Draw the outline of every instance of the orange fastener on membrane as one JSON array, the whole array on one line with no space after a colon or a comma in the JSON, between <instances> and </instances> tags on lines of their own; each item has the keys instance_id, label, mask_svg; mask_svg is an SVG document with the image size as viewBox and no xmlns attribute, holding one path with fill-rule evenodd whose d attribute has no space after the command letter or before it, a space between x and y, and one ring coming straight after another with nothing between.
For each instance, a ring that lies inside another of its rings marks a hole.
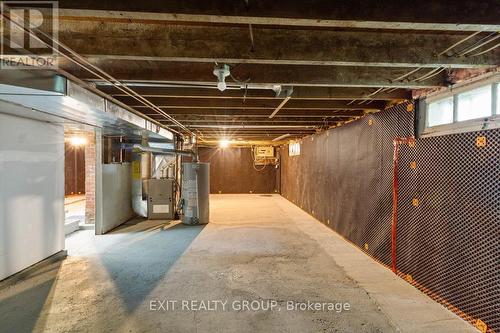
<instances>
[{"instance_id":1,"label":"orange fastener on membrane","mask_svg":"<svg viewBox=\"0 0 500 333\"><path fill-rule=\"evenodd\" d=\"M478 136L476 139L476 146L479 147L485 147L487 143L486 137L484 136Z\"/></svg>"},{"instance_id":2,"label":"orange fastener on membrane","mask_svg":"<svg viewBox=\"0 0 500 333\"><path fill-rule=\"evenodd\" d=\"M483 333L486 333L488 329L487 325L482 320L478 319L477 318L475 326L478 330Z\"/></svg>"}]
</instances>

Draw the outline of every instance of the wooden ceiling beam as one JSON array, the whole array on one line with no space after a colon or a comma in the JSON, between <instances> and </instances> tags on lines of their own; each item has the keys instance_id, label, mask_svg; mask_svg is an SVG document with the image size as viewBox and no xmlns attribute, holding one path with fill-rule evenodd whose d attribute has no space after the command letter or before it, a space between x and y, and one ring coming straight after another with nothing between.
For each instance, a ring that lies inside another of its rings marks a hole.
<instances>
[{"instance_id":1,"label":"wooden ceiling beam","mask_svg":"<svg viewBox=\"0 0 500 333\"><path fill-rule=\"evenodd\" d=\"M269 116L269 111L260 109L234 110L194 109L168 109L168 114L174 117L193 116L216 117L256 117L261 118ZM284 108L274 117L278 118L285 117L317 117L353 117L365 115L365 112L361 110L343 110L341 111L328 109L320 110L289 110ZM151 110L142 112L147 115L154 117L156 116L163 117L162 115Z\"/></svg>"},{"instance_id":2,"label":"wooden ceiling beam","mask_svg":"<svg viewBox=\"0 0 500 333\"><path fill-rule=\"evenodd\" d=\"M441 67L464 68L476 68L496 66L500 57L500 48L474 57L463 57L451 52L440 54L444 50L468 37L470 33L426 33L410 31L403 33L391 31L340 31L253 27L254 43L248 37L248 26L187 26L156 24L147 25L130 23L71 21L60 21L58 35L59 40L81 55L93 60L166 61L243 64L302 65L404 67L417 67L432 68ZM460 45L457 49L473 44L489 33L485 32L475 36Z\"/></svg>"},{"instance_id":3,"label":"wooden ceiling beam","mask_svg":"<svg viewBox=\"0 0 500 333\"><path fill-rule=\"evenodd\" d=\"M231 70L233 77L251 84L272 85L314 86L319 87L349 87L426 88L447 86L447 77L445 71L439 73L426 79L419 80L427 71L417 72L402 79L397 79L409 73L414 68L383 67L318 66L291 65L243 64ZM165 62L144 62L119 60L115 61L107 60L93 62L116 79L126 82L195 84L210 84L214 85L218 82L213 74L213 64L205 63ZM99 83L102 82L89 72L63 59L58 65L63 69L82 79Z\"/></svg>"},{"instance_id":4,"label":"wooden ceiling beam","mask_svg":"<svg viewBox=\"0 0 500 333\"><path fill-rule=\"evenodd\" d=\"M360 2L347 2L340 0L315 0L311 1L291 0L285 3L262 0L252 0L247 4L243 1L226 0L204 1L195 0L167 1L146 0L131 2L125 2L118 0L99 1L95 0L59 0L60 15L62 19L86 19L123 21L127 22L162 21L245 24L356 28L379 29L440 30L463 31L498 31L500 27L498 12L498 0L485 0L479 3L467 0L454 0L438 1L424 0L413 6L403 6L399 0L389 0L382 3L377 0L367 0Z\"/></svg>"},{"instance_id":5,"label":"wooden ceiling beam","mask_svg":"<svg viewBox=\"0 0 500 333\"><path fill-rule=\"evenodd\" d=\"M145 97L167 97L190 98L205 98L238 99L242 100L255 99L281 99L282 97L278 98L272 89L256 89L230 88L222 92L214 87L210 88L186 87L141 86L134 84L128 87ZM298 99L349 100L358 99L360 100L374 98L378 100L403 100L412 98L411 91L404 89L398 89L391 91L381 91L375 94L377 89L373 88L341 87L315 87L297 86L293 88L292 99ZM98 88L102 91L114 97L122 97L126 95L115 87L110 85L99 85Z\"/></svg>"},{"instance_id":6,"label":"wooden ceiling beam","mask_svg":"<svg viewBox=\"0 0 500 333\"><path fill-rule=\"evenodd\" d=\"M170 97L147 97L152 103L168 112L168 109L191 109L195 108L202 109L228 109L239 110L254 109L273 110L280 104L283 99L251 99L247 100L227 99L186 98ZM343 110L380 110L386 107L386 101L372 100L364 102L354 102L347 100L307 100L291 98L286 105L286 109L293 110L299 110L303 109L308 110L320 109ZM115 97L120 101L136 109L141 109L146 107L131 97L126 96L122 97Z\"/></svg>"}]
</instances>

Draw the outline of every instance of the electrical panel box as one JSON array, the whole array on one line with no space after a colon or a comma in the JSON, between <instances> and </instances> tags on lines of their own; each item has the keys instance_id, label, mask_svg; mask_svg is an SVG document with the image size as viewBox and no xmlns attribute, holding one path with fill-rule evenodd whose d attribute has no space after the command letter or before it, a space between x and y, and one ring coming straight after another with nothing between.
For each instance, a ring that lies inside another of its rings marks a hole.
<instances>
[{"instance_id":1,"label":"electrical panel box","mask_svg":"<svg viewBox=\"0 0 500 333\"><path fill-rule=\"evenodd\" d=\"M270 158L274 157L274 147L272 146L259 146L255 148L255 156L258 158Z\"/></svg>"},{"instance_id":2,"label":"electrical panel box","mask_svg":"<svg viewBox=\"0 0 500 333\"><path fill-rule=\"evenodd\" d=\"M175 217L174 188L174 179L146 179L148 192L147 197L148 215L148 219L158 219L173 220Z\"/></svg>"},{"instance_id":3,"label":"electrical panel box","mask_svg":"<svg viewBox=\"0 0 500 333\"><path fill-rule=\"evenodd\" d=\"M259 166L276 165L278 160L275 156L274 146L257 146L253 148L252 147L253 153L254 165Z\"/></svg>"}]
</instances>

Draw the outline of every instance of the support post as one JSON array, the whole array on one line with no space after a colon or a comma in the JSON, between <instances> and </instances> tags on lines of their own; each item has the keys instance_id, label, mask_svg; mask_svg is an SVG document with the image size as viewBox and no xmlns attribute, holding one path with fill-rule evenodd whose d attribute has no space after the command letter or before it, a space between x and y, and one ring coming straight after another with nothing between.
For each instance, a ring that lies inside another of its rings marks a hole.
<instances>
[{"instance_id":1,"label":"support post","mask_svg":"<svg viewBox=\"0 0 500 333\"><path fill-rule=\"evenodd\" d=\"M102 164L103 146L101 129L96 128L94 132L95 134L95 234L99 235L103 234L103 208L102 201L103 197L102 192Z\"/></svg>"}]
</instances>

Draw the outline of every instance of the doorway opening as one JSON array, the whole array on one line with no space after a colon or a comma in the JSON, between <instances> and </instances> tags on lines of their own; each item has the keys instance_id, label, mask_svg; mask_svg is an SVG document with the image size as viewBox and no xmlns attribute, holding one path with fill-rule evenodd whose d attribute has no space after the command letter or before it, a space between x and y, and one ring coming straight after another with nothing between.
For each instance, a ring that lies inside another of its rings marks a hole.
<instances>
[{"instance_id":1,"label":"doorway opening","mask_svg":"<svg viewBox=\"0 0 500 333\"><path fill-rule=\"evenodd\" d=\"M65 218L65 234L67 235L82 228L94 225L95 217L95 176L95 141L93 132L77 131L65 131L65 196L64 200Z\"/></svg>"}]
</instances>

